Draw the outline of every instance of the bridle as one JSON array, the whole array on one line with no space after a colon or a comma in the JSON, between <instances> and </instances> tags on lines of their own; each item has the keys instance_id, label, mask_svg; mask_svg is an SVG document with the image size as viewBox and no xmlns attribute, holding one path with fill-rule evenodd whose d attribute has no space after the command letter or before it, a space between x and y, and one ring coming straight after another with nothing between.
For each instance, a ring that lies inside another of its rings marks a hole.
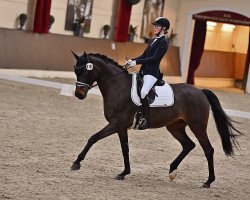
<instances>
[{"instance_id":1,"label":"bridle","mask_svg":"<svg viewBox=\"0 0 250 200\"><path fill-rule=\"evenodd\" d=\"M94 86L91 86L88 84L78 81L74 84L78 87L85 87L89 89L90 89Z\"/></svg>"},{"instance_id":2,"label":"bridle","mask_svg":"<svg viewBox=\"0 0 250 200\"><path fill-rule=\"evenodd\" d=\"M74 66L75 70L82 70L85 66L86 68L89 72L90 74L93 78L94 80L93 65L92 63L88 61L89 62L85 64L79 67L78 68L75 64ZM94 86L89 86L91 85L83 82L77 81L76 81L75 85L78 87L84 87L88 89L88 90L92 88Z\"/></svg>"}]
</instances>

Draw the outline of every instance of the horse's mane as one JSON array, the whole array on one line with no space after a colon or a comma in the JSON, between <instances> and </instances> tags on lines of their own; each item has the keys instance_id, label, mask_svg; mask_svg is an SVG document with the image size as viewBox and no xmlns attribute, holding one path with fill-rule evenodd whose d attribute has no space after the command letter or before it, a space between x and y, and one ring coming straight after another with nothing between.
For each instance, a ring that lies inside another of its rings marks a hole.
<instances>
[{"instance_id":1,"label":"horse's mane","mask_svg":"<svg viewBox=\"0 0 250 200\"><path fill-rule=\"evenodd\" d=\"M122 69L123 69L123 66L119 65L117 62L110 58L109 58L105 55L104 55L97 53L91 53L87 55L92 56L93 56L104 60L109 62Z\"/></svg>"}]
</instances>

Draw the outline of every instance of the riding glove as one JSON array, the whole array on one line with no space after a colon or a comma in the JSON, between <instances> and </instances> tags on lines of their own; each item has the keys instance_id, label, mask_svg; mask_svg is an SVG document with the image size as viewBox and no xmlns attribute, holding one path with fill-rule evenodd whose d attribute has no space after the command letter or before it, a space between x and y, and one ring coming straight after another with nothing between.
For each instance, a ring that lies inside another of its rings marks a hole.
<instances>
[{"instance_id":1,"label":"riding glove","mask_svg":"<svg viewBox=\"0 0 250 200\"><path fill-rule=\"evenodd\" d=\"M130 62L132 62L132 60L126 60L125 64L123 65L130 65Z\"/></svg>"},{"instance_id":2,"label":"riding glove","mask_svg":"<svg viewBox=\"0 0 250 200\"><path fill-rule=\"evenodd\" d=\"M130 62L129 61L129 65L132 67L136 66L136 61L134 60Z\"/></svg>"}]
</instances>

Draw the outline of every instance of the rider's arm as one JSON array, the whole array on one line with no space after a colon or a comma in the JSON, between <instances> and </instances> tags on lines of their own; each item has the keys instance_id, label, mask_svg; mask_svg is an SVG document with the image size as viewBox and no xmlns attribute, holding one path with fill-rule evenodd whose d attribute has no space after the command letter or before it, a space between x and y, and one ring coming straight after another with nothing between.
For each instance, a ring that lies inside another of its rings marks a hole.
<instances>
[{"instance_id":1,"label":"rider's arm","mask_svg":"<svg viewBox=\"0 0 250 200\"><path fill-rule=\"evenodd\" d=\"M144 50L143 54L136 58L131 59L133 60L142 59L145 59L147 54L147 51L148 47Z\"/></svg>"}]
</instances>

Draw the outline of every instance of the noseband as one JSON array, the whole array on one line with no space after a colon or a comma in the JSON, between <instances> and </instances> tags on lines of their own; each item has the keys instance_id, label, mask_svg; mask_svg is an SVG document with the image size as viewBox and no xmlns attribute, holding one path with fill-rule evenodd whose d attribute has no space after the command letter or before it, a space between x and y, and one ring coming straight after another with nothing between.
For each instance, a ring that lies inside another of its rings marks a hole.
<instances>
[{"instance_id":1,"label":"noseband","mask_svg":"<svg viewBox=\"0 0 250 200\"><path fill-rule=\"evenodd\" d=\"M88 90L92 88L93 87L88 84L78 81L74 84L78 87L84 87L88 88Z\"/></svg>"}]
</instances>

